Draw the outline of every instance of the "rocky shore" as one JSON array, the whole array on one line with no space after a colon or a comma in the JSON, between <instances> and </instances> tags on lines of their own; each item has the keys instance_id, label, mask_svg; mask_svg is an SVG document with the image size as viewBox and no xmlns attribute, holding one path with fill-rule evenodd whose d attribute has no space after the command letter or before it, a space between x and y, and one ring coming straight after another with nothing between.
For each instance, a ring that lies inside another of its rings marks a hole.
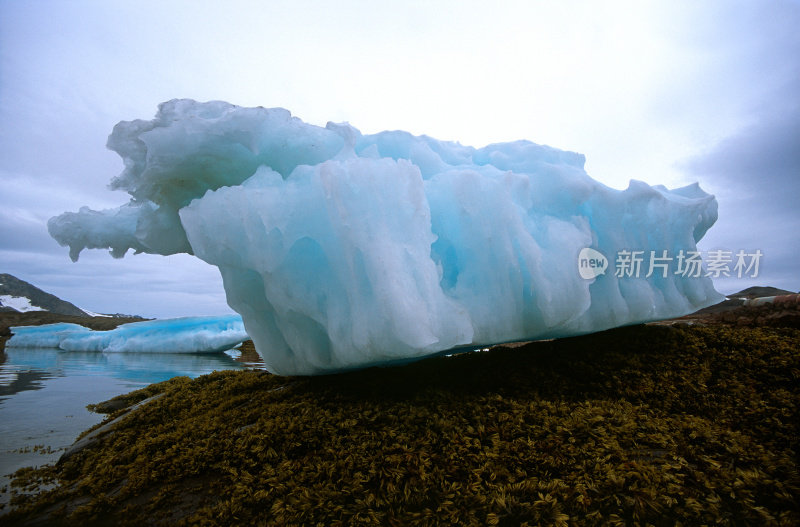
<instances>
[{"instance_id":1,"label":"rocky shore","mask_svg":"<svg viewBox=\"0 0 800 527\"><path fill-rule=\"evenodd\" d=\"M15 499L16 510L2 518L6 525L504 525L706 524L737 525L795 525L800 523L800 479L798 475L800 332L789 316L772 318L769 327L754 327L724 318L660 325L640 325L584 336L427 360L405 366L311 378L274 376L262 371L220 372L195 379L175 378L96 406L113 420L57 465L16 473L17 489L55 488Z\"/></svg>"}]
</instances>

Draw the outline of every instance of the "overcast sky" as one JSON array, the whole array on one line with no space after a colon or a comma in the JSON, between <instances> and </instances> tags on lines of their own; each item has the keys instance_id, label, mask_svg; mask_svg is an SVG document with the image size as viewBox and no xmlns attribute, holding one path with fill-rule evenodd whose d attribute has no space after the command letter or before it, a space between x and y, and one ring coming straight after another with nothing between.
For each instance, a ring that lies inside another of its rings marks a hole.
<instances>
[{"instance_id":1,"label":"overcast sky","mask_svg":"<svg viewBox=\"0 0 800 527\"><path fill-rule=\"evenodd\" d=\"M718 198L720 219L700 245L702 250L761 250L760 277L714 281L719 292L730 293L755 284L799 290L800 218L796 208L800 182L800 1L533 2L355 1L79 1L0 0L0 272L10 273L91 311L163 316L229 313L217 269L192 257L137 255L114 261L105 251L84 251L78 264L47 234L46 221L52 216L87 205L97 210L127 203L128 195L107 190L108 181L123 169L119 156L105 149L106 138L117 121L153 118L158 103L175 98L218 99L245 106L285 107L306 122L348 121L366 134L396 128L478 147L494 142L524 139L586 154L589 175L622 190L631 178L675 188L695 181Z\"/></svg>"}]
</instances>

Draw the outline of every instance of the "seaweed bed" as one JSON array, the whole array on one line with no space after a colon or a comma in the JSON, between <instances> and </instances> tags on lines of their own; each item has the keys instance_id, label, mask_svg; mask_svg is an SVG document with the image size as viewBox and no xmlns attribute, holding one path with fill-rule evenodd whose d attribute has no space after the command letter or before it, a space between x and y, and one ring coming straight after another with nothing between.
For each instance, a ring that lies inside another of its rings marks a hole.
<instances>
[{"instance_id":1,"label":"seaweed bed","mask_svg":"<svg viewBox=\"0 0 800 527\"><path fill-rule=\"evenodd\" d=\"M94 407L118 421L93 445L50 467L20 470L15 476L15 510L0 518L6 525L428 525L644 524L800 525L798 461L798 378L800 374L800 330L789 327L635 326L584 336L427 360L401 367L369 370L316 378L278 377L262 371L218 372L195 379L175 378ZM27 495L23 491L55 483L57 488ZM161 393L133 411L126 407Z\"/></svg>"}]
</instances>

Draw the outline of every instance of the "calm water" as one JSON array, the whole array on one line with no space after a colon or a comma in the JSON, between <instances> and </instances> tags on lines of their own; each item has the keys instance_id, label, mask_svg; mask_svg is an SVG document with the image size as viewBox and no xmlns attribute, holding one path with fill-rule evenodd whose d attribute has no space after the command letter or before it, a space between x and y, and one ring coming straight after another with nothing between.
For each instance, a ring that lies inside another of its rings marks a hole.
<instances>
[{"instance_id":1,"label":"calm water","mask_svg":"<svg viewBox=\"0 0 800 527\"><path fill-rule=\"evenodd\" d=\"M258 363L243 362L235 350L218 354L95 353L67 352L55 349L11 349L0 353L0 503L6 503L9 497L8 492L3 492L9 481L8 475L22 467L54 463L81 432L103 420L104 415L90 413L85 408L87 404L100 402L130 391L177 376L196 377L217 370L245 369L263 366Z\"/></svg>"}]
</instances>

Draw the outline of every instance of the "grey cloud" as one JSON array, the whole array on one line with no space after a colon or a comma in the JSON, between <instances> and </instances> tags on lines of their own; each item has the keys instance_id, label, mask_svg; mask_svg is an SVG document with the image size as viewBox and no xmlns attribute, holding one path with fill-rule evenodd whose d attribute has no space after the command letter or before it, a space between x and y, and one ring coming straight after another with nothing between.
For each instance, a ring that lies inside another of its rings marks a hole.
<instances>
[{"instance_id":1,"label":"grey cloud","mask_svg":"<svg viewBox=\"0 0 800 527\"><path fill-rule=\"evenodd\" d=\"M707 187L717 194L720 206L718 222L710 231L703 245L708 248L723 248L734 251L760 249L764 255L760 275L753 283L729 278L716 285L721 292L729 293L740 290L750 285L769 285L791 290L800 290L800 272L797 259L800 246L800 216L798 212L798 198L800 194L800 112L796 110L765 119L724 140L705 155L694 159L687 165L687 169L700 180L708 183Z\"/></svg>"},{"instance_id":2,"label":"grey cloud","mask_svg":"<svg viewBox=\"0 0 800 527\"><path fill-rule=\"evenodd\" d=\"M800 194L800 34L795 30L800 23L800 4L792 1L766 4L750 5L738 12L729 8L725 13L726 29L713 31L698 43L700 50L712 49L720 62L718 71L709 71L709 77L717 73L731 84L720 88L741 97L744 108L744 125L701 154L684 162L680 167L718 197L720 208L719 220L701 246L708 249L722 248L734 251L760 249L764 253L760 276L753 280L730 278L715 282L720 291L730 293L751 285L770 285L792 290L800 289L797 255L800 244L800 216L796 207Z\"/></svg>"},{"instance_id":3,"label":"grey cloud","mask_svg":"<svg viewBox=\"0 0 800 527\"><path fill-rule=\"evenodd\" d=\"M705 154L688 162L686 168L699 177L705 178L720 186L733 186L745 190L762 201L767 200L760 206L773 210L779 207L792 214L796 214L797 199L800 195L800 105L797 101L797 96L800 92L800 71L798 71L798 82L792 83L774 95L774 99L764 103L773 107L754 118L755 122L738 133L723 140ZM758 202L751 205L759 206Z\"/></svg>"}]
</instances>

